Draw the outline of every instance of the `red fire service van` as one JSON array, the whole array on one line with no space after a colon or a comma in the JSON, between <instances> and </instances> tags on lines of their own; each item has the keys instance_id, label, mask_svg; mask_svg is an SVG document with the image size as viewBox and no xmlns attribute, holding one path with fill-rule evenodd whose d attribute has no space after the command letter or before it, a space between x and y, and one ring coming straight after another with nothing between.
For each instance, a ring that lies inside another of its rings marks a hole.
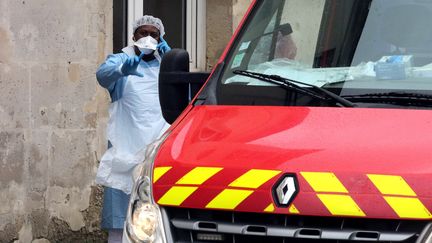
<instances>
[{"instance_id":1,"label":"red fire service van","mask_svg":"<svg viewBox=\"0 0 432 243\"><path fill-rule=\"evenodd\" d=\"M129 207L124 237L125 242L233 242L311 243L326 242L387 242L432 243L432 0L254 0L239 28L211 73L189 73L189 57L185 50L174 49L163 58L159 80L160 100L164 117L172 125L164 135L147 149L146 158L137 173Z\"/></svg>"}]
</instances>

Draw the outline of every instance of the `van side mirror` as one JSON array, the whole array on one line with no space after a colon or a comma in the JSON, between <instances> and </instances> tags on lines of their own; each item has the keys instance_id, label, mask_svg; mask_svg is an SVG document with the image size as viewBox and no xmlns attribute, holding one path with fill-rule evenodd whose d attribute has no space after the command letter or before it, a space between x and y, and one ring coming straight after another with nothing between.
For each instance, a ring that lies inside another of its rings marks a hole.
<instances>
[{"instance_id":1,"label":"van side mirror","mask_svg":"<svg viewBox=\"0 0 432 243\"><path fill-rule=\"evenodd\" d=\"M186 50L180 49L173 49L165 54L161 62L159 78L159 98L163 116L168 123L172 124L183 111L194 97L208 78L210 72L197 72L191 73L189 70L189 55Z\"/></svg>"}]
</instances>

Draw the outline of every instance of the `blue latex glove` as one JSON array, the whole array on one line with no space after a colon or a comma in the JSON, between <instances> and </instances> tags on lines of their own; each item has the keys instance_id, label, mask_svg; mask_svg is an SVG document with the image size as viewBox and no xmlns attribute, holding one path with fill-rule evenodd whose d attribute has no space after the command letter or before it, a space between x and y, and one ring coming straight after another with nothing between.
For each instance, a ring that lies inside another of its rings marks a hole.
<instances>
[{"instance_id":1,"label":"blue latex glove","mask_svg":"<svg viewBox=\"0 0 432 243\"><path fill-rule=\"evenodd\" d=\"M144 55L144 53L141 53L140 56L128 57L121 67L121 71L125 76L130 75L135 75L141 77L145 76L144 75L140 73L138 73L137 68L139 64L140 61Z\"/></svg>"},{"instance_id":2,"label":"blue latex glove","mask_svg":"<svg viewBox=\"0 0 432 243\"><path fill-rule=\"evenodd\" d=\"M171 50L171 49L165 40L161 37L160 36L160 40L161 42L157 45L157 49L159 53L159 54L163 55L169 51Z\"/></svg>"}]
</instances>

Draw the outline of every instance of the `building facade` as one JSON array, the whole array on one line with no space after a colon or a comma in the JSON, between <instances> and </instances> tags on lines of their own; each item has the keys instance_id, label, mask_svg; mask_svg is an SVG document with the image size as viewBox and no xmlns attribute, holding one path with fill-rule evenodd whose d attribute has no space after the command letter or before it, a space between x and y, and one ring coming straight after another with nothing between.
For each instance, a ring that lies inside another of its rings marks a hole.
<instances>
[{"instance_id":1,"label":"building facade","mask_svg":"<svg viewBox=\"0 0 432 243\"><path fill-rule=\"evenodd\" d=\"M211 69L230 38L251 0L176 0L183 12L179 13L172 0L149 1L145 0L77 0L73 1L55 0L1 0L0 5L0 201L0 242L84 242L104 242L107 234L100 229L100 217L102 194L101 188L94 183L98 162L106 147L105 129L108 118L109 97L107 92L97 85L94 72L108 54L116 51L130 40L130 21L142 14L153 12L167 16L181 16L182 30L171 31L167 26L167 39L173 46L188 49L192 56L191 67L197 70ZM176 21L167 19L168 23Z\"/></svg>"}]
</instances>

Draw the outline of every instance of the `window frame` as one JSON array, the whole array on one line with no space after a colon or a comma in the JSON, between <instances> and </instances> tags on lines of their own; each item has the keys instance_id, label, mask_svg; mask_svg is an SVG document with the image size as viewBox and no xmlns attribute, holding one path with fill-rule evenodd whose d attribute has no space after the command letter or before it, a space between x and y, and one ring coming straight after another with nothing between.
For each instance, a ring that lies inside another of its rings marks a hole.
<instances>
[{"instance_id":1,"label":"window frame","mask_svg":"<svg viewBox=\"0 0 432 243\"><path fill-rule=\"evenodd\" d=\"M186 0L187 9L186 14L186 49L190 56L190 67L191 71L202 71L206 70L206 0ZM133 43L132 36L133 38L133 31L132 26L133 22L144 14L145 5L143 0L127 0L127 45L132 45Z\"/></svg>"}]
</instances>

